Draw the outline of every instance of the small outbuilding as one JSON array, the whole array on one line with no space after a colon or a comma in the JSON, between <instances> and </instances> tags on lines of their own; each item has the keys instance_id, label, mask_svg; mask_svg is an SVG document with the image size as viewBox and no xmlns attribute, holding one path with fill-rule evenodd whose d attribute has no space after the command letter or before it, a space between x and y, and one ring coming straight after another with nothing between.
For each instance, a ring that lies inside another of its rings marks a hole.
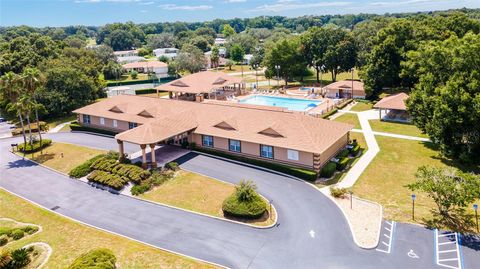
<instances>
[{"instance_id":1,"label":"small outbuilding","mask_svg":"<svg viewBox=\"0 0 480 269\"><path fill-rule=\"evenodd\" d=\"M405 101L409 98L408 94L401 92L403 93L399 93L390 95L383 98L372 107L379 109L379 116L380 120L392 121L405 122L411 122L411 117L407 110Z\"/></svg>"},{"instance_id":2,"label":"small outbuilding","mask_svg":"<svg viewBox=\"0 0 480 269\"><path fill-rule=\"evenodd\" d=\"M138 62L130 63L122 65L123 69L128 72L132 71L136 71L140 73L155 73L158 79L159 78L163 78L168 77L168 66L166 63L158 61L141 61L143 62Z\"/></svg>"},{"instance_id":3,"label":"small outbuilding","mask_svg":"<svg viewBox=\"0 0 480 269\"><path fill-rule=\"evenodd\" d=\"M331 98L339 99L340 98L351 99L353 94L353 98L360 99L365 99L366 96L363 82L356 80L341 80L343 81L338 81L325 86L323 90L325 91L326 97Z\"/></svg>"}]
</instances>

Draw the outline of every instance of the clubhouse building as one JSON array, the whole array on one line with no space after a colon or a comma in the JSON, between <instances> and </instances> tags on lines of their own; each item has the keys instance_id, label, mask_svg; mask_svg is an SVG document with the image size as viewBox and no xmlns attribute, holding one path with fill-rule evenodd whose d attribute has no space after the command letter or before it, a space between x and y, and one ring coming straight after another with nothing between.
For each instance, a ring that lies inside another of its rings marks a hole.
<instances>
[{"instance_id":1,"label":"clubhouse building","mask_svg":"<svg viewBox=\"0 0 480 269\"><path fill-rule=\"evenodd\" d=\"M224 152L235 155L318 171L349 142L349 131L354 127L351 125L312 117L301 113L280 111L272 107L240 105L233 104L226 102L195 102L180 100L126 95L119 95L75 110L79 124L93 128L107 130L117 133L115 137L119 145L119 151L123 156L124 150L123 142L138 144L142 150L142 158L144 167L148 166L146 148L151 147L150 165L156 167L154 146L164 144L182 145L187 142L201 148Z\"/></svg>"}]
</instances>

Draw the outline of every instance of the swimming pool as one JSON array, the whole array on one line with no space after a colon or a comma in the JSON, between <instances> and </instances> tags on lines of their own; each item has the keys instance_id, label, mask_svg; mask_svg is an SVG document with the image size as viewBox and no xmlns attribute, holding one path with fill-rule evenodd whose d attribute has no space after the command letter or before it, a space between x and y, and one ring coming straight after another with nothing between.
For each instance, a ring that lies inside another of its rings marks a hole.
<instances>
[{"instance_id":1,"label":"swimming pool","mask_svg":"<svg viewBox=\"0 0 480 269\"><path fill-rule=\"evenodd\" d=\"M255 96L248 97L238 102L240 103L256 105L262 105L269 106L282 107L286 108L290 110L299 111L306 111L315 107L322 103L322 101L302 99L288 98L271 96L253 95Z\"/></svg>"}]
</instances>

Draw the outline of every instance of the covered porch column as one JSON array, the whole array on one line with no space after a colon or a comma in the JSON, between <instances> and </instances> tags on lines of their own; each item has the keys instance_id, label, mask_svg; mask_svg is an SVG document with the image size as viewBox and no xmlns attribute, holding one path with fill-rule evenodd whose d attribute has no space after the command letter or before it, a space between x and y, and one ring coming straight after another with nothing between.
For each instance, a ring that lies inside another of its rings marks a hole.
<instances>
[{"instance_id":1,"label":"covered porch column","mask_svg":"<svg viewBox=\"0 0 480 269\"><path fill-rule=\"evenodd\" d=\"M122 140L117 139L117 141L119 149L119 160L121 163L124 159L124 145Z\"/></svg>"},{"instance_id":2,"label":"covered porch column","mask_svg":"<svg viewBox=\"0 0 480 269\"><path fill-rule=\"evenodd\" d=\"M147 145L144 144L140 145L142 152L142 168L146 169L147 167L147 163L146 152L145 148L146 150L146 146Z\"/></svg>"},{"instance_id":3,"label":"covered porch column","mask_svg":"<svg viewBox=\"0 0 480 269\"><path fill-rule=\"evenodd\" d=\"M151 154L151 166L152 168L156 168L157 166L157 165L155 157L155 144L150 144Z\"/></svg>"}]
</instances>

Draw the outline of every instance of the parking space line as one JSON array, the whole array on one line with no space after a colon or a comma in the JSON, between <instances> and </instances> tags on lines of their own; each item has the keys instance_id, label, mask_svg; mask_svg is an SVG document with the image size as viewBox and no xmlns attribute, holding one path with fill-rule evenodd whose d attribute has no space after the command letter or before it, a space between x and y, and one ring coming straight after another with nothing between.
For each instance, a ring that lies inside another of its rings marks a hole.
<instances>
[{"instance_id":1,"label":"parking space line","mask_svg":"<svg viewBox=\"0 0 480 269\"><path fill-rule=\"evenodd\" d=\"M389 232L383 233L383 237L385 237L380 240L382 244L377 247L376 250L382 252L389 254L391 252L394 233L395 227L395 222L384 221L384 225L383 229L384 229ZM386 248L382 247L385 246Z\"/></svg>"},{"instance_id":2,"label":"parking space line","mask_svg":"<svg viewBox=\"0 0 480 269\"><path fill-rule=\"evenodd\" d=\"M439 234L438 229L434 229L435 243L435 260L437 265L449 268L456 269L463 269L463 263L461 258L461 254L459 244L459 237L458 233L454 233L450 232L450 233Z\"/></svg>"}]
</instances>

